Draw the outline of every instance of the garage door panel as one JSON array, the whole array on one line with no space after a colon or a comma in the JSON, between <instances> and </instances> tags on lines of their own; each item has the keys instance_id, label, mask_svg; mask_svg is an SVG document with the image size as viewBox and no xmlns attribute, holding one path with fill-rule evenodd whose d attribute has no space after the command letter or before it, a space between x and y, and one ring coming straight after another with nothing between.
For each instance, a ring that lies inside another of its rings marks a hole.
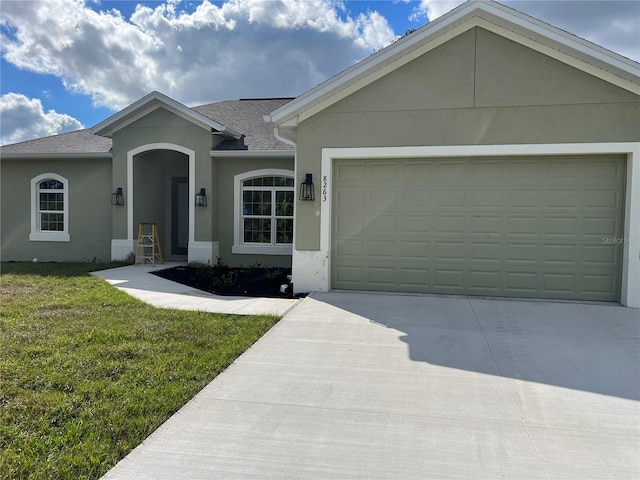
<instances>
[{"instance_id":1,"label":"garage door panel","mask_svg":"<svg viewBox=\"0 0 640 480\"><path fill-rule=\"evenodd\" d=\"M538 243L516 243L512 242L508 244L506 251L506 264L517 265L535 265L539 263L540 259L539 247Z\"/></svg>"},{"instance_id":2,"label":"garage door panel","mask_svg":"<svg viewBox=\"0 0 640 480\"><path fill-rule=\"evenodd\" d=\"M372 240L368 242L369 256L373 258L375 262L376 261L382 259L393 259L398 257L399 253L397 247L397 242L394 240Z\"/></svg>"},{"instance_id":3,"label":"garage door panel","mask_svg":"<svg viewBox=\"0 0 640 480\"><path fill-rule=\"evenodd\" d=\"M614 267L616 264L616 260L620 254L619 248L617 248L602 244L603 245L585 245L582 250L583 258L582 256L582 261L585 266L593 266Z\"/></svg>"},{"instance_id":4,"label":"garage door panel","mask_svg":"<svg viewBox=\"0 0 640 480\"><path fill-rule=\"evenodd\" d=\"M411 260L416 259L426 259L430 257L431 246L428 241L399 241L399 256L402 258Z\"/></svg>"},{"instance_id":5,"label":"garage door panel","mask_svg":"<svg viewBox=\"0 0 640 480\"><path fill-rule=\"evenodd\" d=\"M438 234L463 234L466 230L466 216L458 214L459 215L435 215L435 232Z\"/></svg>"},{"instance_id":6,"label":"garage door panel","mask_svg":"<svg viewBox=\"0 0 640 480\"><path fill-rule=\"evenodd\" d=\"M594 300L618 300L622 246L606 239L621 237L625 163L624 157L575 157L567 158L465 159L395 160L391 161L361 160L336 163L333 189L332 254L332 284L334 288L555 298L572 298ZM599 181L599 176L606 177L605 188Z\"/></svg>"},{"instance_id":7,"label":"garage door panel","mask_svg":"<svg viewBox=\"0 0 640 480\"><path fill-rule=\"evenodd\" d=\"M397 188L376 188L375 191L369 192L367 198L365 200L369 205L371 210L375 212L379 212L398 211L397 201L398 203L398 193Z\"/></svg>"},{"instance_id":8,"label":"garage door panel","mask_svg":"<svg viewBox=\"0 0 640 480\"><path fill-rule=\"evenodd\" d=\"M577 238L578 236L582 236L581 227L583 221L581 217L561 215L563 216L550 216L544 219L544 234L550 236L561 236L573 238Z\"/></svg>"},{"instance_id":9,"label":"garage door panel","mask_svg":"<svg viewBox=\"0 0 640 480\"><path fill-rule=\"evenodd\" d=\"M484 189L473 189L468 191L469 200L469 204L474 206L475 209L490 210L497 210L502 211L504 203L503 196L503 189Z\"/></svg>"},{"instance_id":10,"label":"garage door panel","mask_svg":"<svg viewBox=\"0 0 640 480\"><path fill-rule=\"evenodd\" d=\"M383 180L386 184L390 183L394 183L394 180L397 180L399 171L395 162L376 162L375 164L371 164L369 172L371 180Z\"/></svg>"},{"instance_id":11,"label":"garage door panel","mask_svg":"<svg viewBox=\"0 0 640 480\"><path fill-rule=\"evenodd\" d=\"M460 210L464 210L467 205L466 196L466 191L463 189L450 188L444 189L441 188L436 190L436 207Z\"/></svg>"},{"instance_id":12,"label":"garage door panel","mask_svg":"<svg viewBox=\"0 0 640 480\"><path fill-rule=\"evenodd\" d=\"M422 236L431 231L433 222L432 221L432 217L424 215L420 216L408 214L409 215L401 216L398 219L401 225L401 232L410 235L418 234Z\"/></svg>"},{"instance_id":13,"label":"garage door panel","mask_svg":"<svg viewBox=\"0 0 640 480\"><path fill-rule=\"evenodd\" d=\"M519 210L523 212L528 210L532 210L536 211L540 210L540 203L543 196L539 190L530 188L506 188L506 204L509 206L510 210Z\"/></svg>"},{"instance_id":14,"label":"garage door panel","mask_svg":"<svg viewBox=\"0 0 640 480\"><path fill-rule=\"evenodd\" d=\"M597 162L591 162L583 163L579 166L583 169L583 175L588 178L590 178L593 185L601 185L606 184L614 186L618 186L618 179L622 176L624 176L624 163L619 162L617 159L611 158L613 159L602 159Z\"/></svg>"},{"instance_id":15,"label":"garage door panel","mask_svg":"<svg viewBox=\"0 0 640 480\"><path fill-rule=\"evenodd\" d=\"M430 273L429 269L423 268L400 268L400 281L402 285L406 285L411 291L422 291L430 285Z\"/></svg>"},{"instance_id":16,"label":"garage door panel","mask_svg":"<svg viewBox=\"0 0 640 480\"><path fill-rule=\"evenodd\" d=\"M538 286L538 275L536 272L514 271L507 271L505 274L505 293L517 296L530 296L533 292L537 292L540 290Z\"/></svg>"},{"instance_id":17,"label":"garage door panel","mask_svg":"<svg viewBox=\"0 0 640 480\"><path fill-rule=\"evenodd\" d=\"M367 227L370 233L392 233L394 234L398 232L398 228L397 224L400 219L398 215L391 215L386 214L380 215L369 216L366 221Z\"/></svg>"},{"instance_id":18,"label":"garage door panel","mask_svg":"<svg viewBox=\"0 0 640 480\"><path fill-rule=\"evenodd\" d=\"M537 235L540 230L540 225L543 220L543 218L533 215L507 215L505 223L505 230L507 235L512 238L516 238L519 236L524 236Z\"/></svg>"},{"instance_id":19,"label":"garage door panel","mask_svg":"<svg viewBox=\"0 0 640 480\"><path fill-rule=\"evenodd\" d=\"M595 274L591 275L584 275L582 278L582 289L586 294L593 295L595 300L600 297L601 292L608 292L612 295L616 293L616 280L610 274L604 274L600 275Z\"/></svg>"},{"instance_id":20,"label":"garage door panel","mask_svg":"<svg viewBox=\"0 0 640 480\"><path fill-rule=\"evenodd\" d=\"M550 265L562 265L570 267L575 265L579 260L579 255L578 251L580 247L576 248L576 245L568 243L562 244L547 242L545 246L542 250L542 263Z\"/></svg>"},{"instance_id":21,"label":"garage door panel","mask_svg":"<svg viewBox=\"0 0 640 480\"><path fill-rule=\"evenodd\" d=\"M617 217L585 216L583 223L583 231L585 235L597 237L613 236L617 232L621 230L621 226ZM598 239L602 241L602 238Z\"/></svg>"},{"instance_id":22,"label":"garage door panel","mask_svg":"<svg viewBox=\"0 0 640 480\"><path fill-rule=\"evenodd\" d=\"M469 292L485 295L489 294L498 295L502 290L503 276L501 272L495 271L472 270L469 275Z\"/></svg>"},{"instance_id":23,"label":"garage door panel","mask_svg":"<svg viewBox=\"0 0 640 480\"><path fill-rule=\"evenodd\" d=\"M501 262L502 258L503 247L501 243L472 243L470 251L469 260L476 262L488 262L492 263Z\"/></svg>"},{"instance_id":24,"label":"garage door panel","mask_svg":"<svg viewBox=\"0 0 640 480\"><path fill-rule=\"evenodd\" d=\"M414 184L425 185L430 185L431 181L434 177L434 171L435 167L433 162L428 162L420 161L416 162L406 161L402 169L397 169L401 174L402 183L410 186Z\"/></svg>"},{"instance_id":25,"label":"garage door panel","mask_svg":"<svg viewBox=\"0 0 640 480\"><path fill-rule=\"evenodd\" d=\"M620 191L610 188L612 189L590 189L585 193L584 206L585 212L602 211L608 209L615 210L621 207L622 203L622 195Z\"/></svg>"},{"instance_id":26,"label":"garage door panel","mask_svg":"<svg viewBox=\"0 0 640 480\"><path fill-rule=\"evenodd\" d=\"M471 235L476 234L492 234L502 236L503 228L503 220L502 216L489 215L483 214L479 214L475 215L471 215L465 222L470 228L469 232Z\"/></svg>"},{"instance_id":27,"label":"garage door panel","mask_svg":"<svg viewBox=\"0 0 640 480\"><path fill-rule=\"evenodd\" d=\"M434 191L424 186L420 186L419 188L413 187L408 187L402 192L400 200L400 207L407 211L413 209L420 211L428 208L433 205L433 197Z\"/></svg>"},{"instance_id":28,"label":"garage door panel","mask_svg":"<svg viewBox=\"0 0 640 480\"><path fill-rule=\"evenodd\" d=\"M365 190L361 188L359 189L351 189L339 192L335 197L336 207L340 209L340 211L356 211L358 212L363 210L365 205Z\"/></svg>"},{"instance_id":29,"label":"garage door panel","mask_svg":"<svg viewBox=\"0 0 640 480\"><path fill-rule=\"evenodd\" d=\"M543 287L543 292L550 294L548 295L568 296L576 291L576 275L556 272L556 273L542 273Z\"/></svg>"},{"instance_id":30,"label":"garage door panel","mask_svg":"<svg viewBox=\"0 0 640 480\"><path fill-rule=\"evenodd\" d=\"M577 212L581 203L581 192L574 189L570 190L568 189L560 190L546 189L543 196L543 200L542 204L544 209L550 212L564 211Z\"/></svg>"},{"instance_id":31,"label":"garage door panel","mask_svg":"<svg viewBox=\"0 0 640 480\"><path fill-rule=\"evenodd\" d=\"M434 268L434 280L433 284L435 288L440 288L443 293L455 293L464 292L465 277L465 273L464 269L442 268Z\"/></svg>"}]
</instances>

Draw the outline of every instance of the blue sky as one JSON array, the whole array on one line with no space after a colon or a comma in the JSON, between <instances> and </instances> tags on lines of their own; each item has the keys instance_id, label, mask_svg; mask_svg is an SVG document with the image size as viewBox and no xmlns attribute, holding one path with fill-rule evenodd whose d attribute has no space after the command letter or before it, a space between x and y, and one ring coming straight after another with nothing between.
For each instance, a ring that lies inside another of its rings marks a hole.
<instances>
[{"instance_id":1,"label":"blue sky","mask_svg":"<svg viewBox=\"0 0 640 480\"><path fill-rule=\"evenodd\" d=\"M463 0L395 0L363 1L310 0L144 1L54 0L0 0L1 67L0 74L0 143L5 144L92 126L152 90L158 90L189 106L235 98L298 95L386 45L409 29L419 27L460 4ZM505 4L636 60L640 60L640 0L504 0Z\"/></svg>"}]
</instances>

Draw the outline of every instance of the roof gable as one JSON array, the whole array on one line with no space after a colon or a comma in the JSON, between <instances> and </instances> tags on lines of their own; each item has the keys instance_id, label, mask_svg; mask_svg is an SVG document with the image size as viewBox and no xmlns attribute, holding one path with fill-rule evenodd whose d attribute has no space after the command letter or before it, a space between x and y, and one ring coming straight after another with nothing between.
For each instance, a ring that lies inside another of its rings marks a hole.
<instances>
[{"instance_id":1,"label":"roof gable","mask_svg":"<svg viewBox=\"0 0 640 480\"><path fill-rule=\"evenodd\" d=\"M640 67L638 63L536 19L493 1L470 0L445 15L397 41L389 46L298 97L288 104L272 112L269 120L279 127L294 127L300 122L314 115L402 66L475 27L480 27L530 48L615 85L640 95Z\"/></svg>"},{"instance_id":2,"label":"roof gable","mask_svg":"<svg viewBox=\"0 0 640 480\"><path fill-rule=\"evenodd\" d=\"M91 133L102 136L111 137L113 133L129 125L159 108L163 108L183 118L204 129L220 133L233 138L238 138L242 135L234 130L217 122L210 118L182 104L171 98L156 91L147 95L93 127Z\"/></svg>"}]
</instances>

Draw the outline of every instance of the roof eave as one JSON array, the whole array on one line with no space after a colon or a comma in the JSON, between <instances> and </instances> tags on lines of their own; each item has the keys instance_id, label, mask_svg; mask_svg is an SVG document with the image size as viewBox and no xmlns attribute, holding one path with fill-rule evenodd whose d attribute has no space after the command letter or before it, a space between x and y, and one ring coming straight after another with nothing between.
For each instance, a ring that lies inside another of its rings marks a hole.
<instances>
[{"instance_id":1,"label":"roof eave","mask_svg":"<svg viewBox=\"0 0 640 480\"><path fill-rule=\"evenodd\" d=\"M230 157L253 157L270 158L279 157L294 158L295 154L295 150L210 150L210 156L220 158Z\"/></svg>"},{"instance_id":2,"label":"roof eave","mask_svg":"<svg viewBox=\"0 0 640 480\"><path fill-rule=\"evenodd\" d=\"M112 158L112 151L107 152L73 152L41 153L14 153L4 154L0 152L0 159L32 159L36 160L61 159L108 159Z\"/></svg>"},{"instance_id":3,"label":"roof eave","mask_svg":"<svg viewBox=\"0 0 640 480\"><path fill-rule=\"evenodd\" d=\"M312 89L271 113L267 118L277 127L295 128L299 122L311 116L385 74L391 66L397 67L433 49L459 34L478 25L516 41L528 41L528 46L560 59L565 62L640 95L640 64L574 35L496 2L467 2L409 35L398 40L379 52L358 63ZM562 46L569 52L562 52L540 42L541 38ZM594 59L596 63L589 64L584 58L572 57L571 52ZM525 32L533 34L526 37Z\"/></svg>"}]
</instances>

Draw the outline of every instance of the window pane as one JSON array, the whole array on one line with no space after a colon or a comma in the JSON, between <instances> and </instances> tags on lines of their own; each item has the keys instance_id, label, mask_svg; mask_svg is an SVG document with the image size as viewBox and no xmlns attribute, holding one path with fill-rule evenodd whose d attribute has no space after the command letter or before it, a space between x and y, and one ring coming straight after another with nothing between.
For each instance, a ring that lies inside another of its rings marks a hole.
<instances>
[{"instance_id":1,"label":"window pane","mask_svg":"<svg viewBox=\"0 0 640 480\"><path fill-rule=\"evenodd\" d=\"M273 186L274 184L274 177L263 177L263 185L266 186Z\"/></svg>"},{"instance_id":2,"label":"window pane","mask_svg":"<svg viewBox=\"0 0 640 480\"><path fill-rule=\"evenodd\" d=\"M59 181L53 179L50 179L40 182L39 187L41 189L57 189L61 190L64 188L62 183Z\"/></svg>"},{"instance_id":3,"label":"window pane","mask_svg":"<svg viewBox=\"0 0 640 480\"><path fill-rule=\"evenodd\" d=\"M294 192L290 191L276 191L276 211L275 216L293 216Z\"/></svg>"},{"instance_id":4,"label":"window pane","mask_svg":"<svg viewBox=\"0 0 640 480\"><path fill-rule=\"evenodd\" d=\"M244 218L244 242L249 243L271 243L271 219L249 218Z\"/></svg>"},{"instance_id":5,"label":"window pane","mask_svg":"<svg viewBox=\"0 0 640 480\"><path fill-rule=\"evenodd\" d=\"M41 213L41 222L40 229L43 231L64 231L63 214L55 213Z\"/></svg>"},{"instance_id":6,"label":"window pane","mask_svg":"<svg viewBox=\"0 0 640 480\"><path fill-rule=\"evenodd\" d=\"M39 209L42 210L56 211L60 211L64 210L64 200L63 202L64 195L61 193L40 193L40 205Z\"/></svg>"},{"instance_id":7,"label":"window pane","mask_svg":"<svg viewBox=\"0 0 640 480\"><path fill-rule=\"evenodd\" d=\"M293 237L293 219L276 219L276 243L283 244L291 244Z\"/></svg>"},{"instance_id":8,"label":"window pane","mask_svg":"<svg viewBox=\"0 0 640 480\"><path fill-rule=\"evenodd\" d=\"M257 191L245 190L243 193L243 215L260 215L264 216L266 215L271 216L271 191Z\"/></svg>"},{"instance_id":9,"label":"window pane","mask_svg":"<svg viewBox=\"0 0 640 480\"><path fill-rule=\"evenodd\" d=\"M293 187L294 185L294 179L292 178L286 178L285 186L289 187Z\"/></svg>"}]
</instances>

